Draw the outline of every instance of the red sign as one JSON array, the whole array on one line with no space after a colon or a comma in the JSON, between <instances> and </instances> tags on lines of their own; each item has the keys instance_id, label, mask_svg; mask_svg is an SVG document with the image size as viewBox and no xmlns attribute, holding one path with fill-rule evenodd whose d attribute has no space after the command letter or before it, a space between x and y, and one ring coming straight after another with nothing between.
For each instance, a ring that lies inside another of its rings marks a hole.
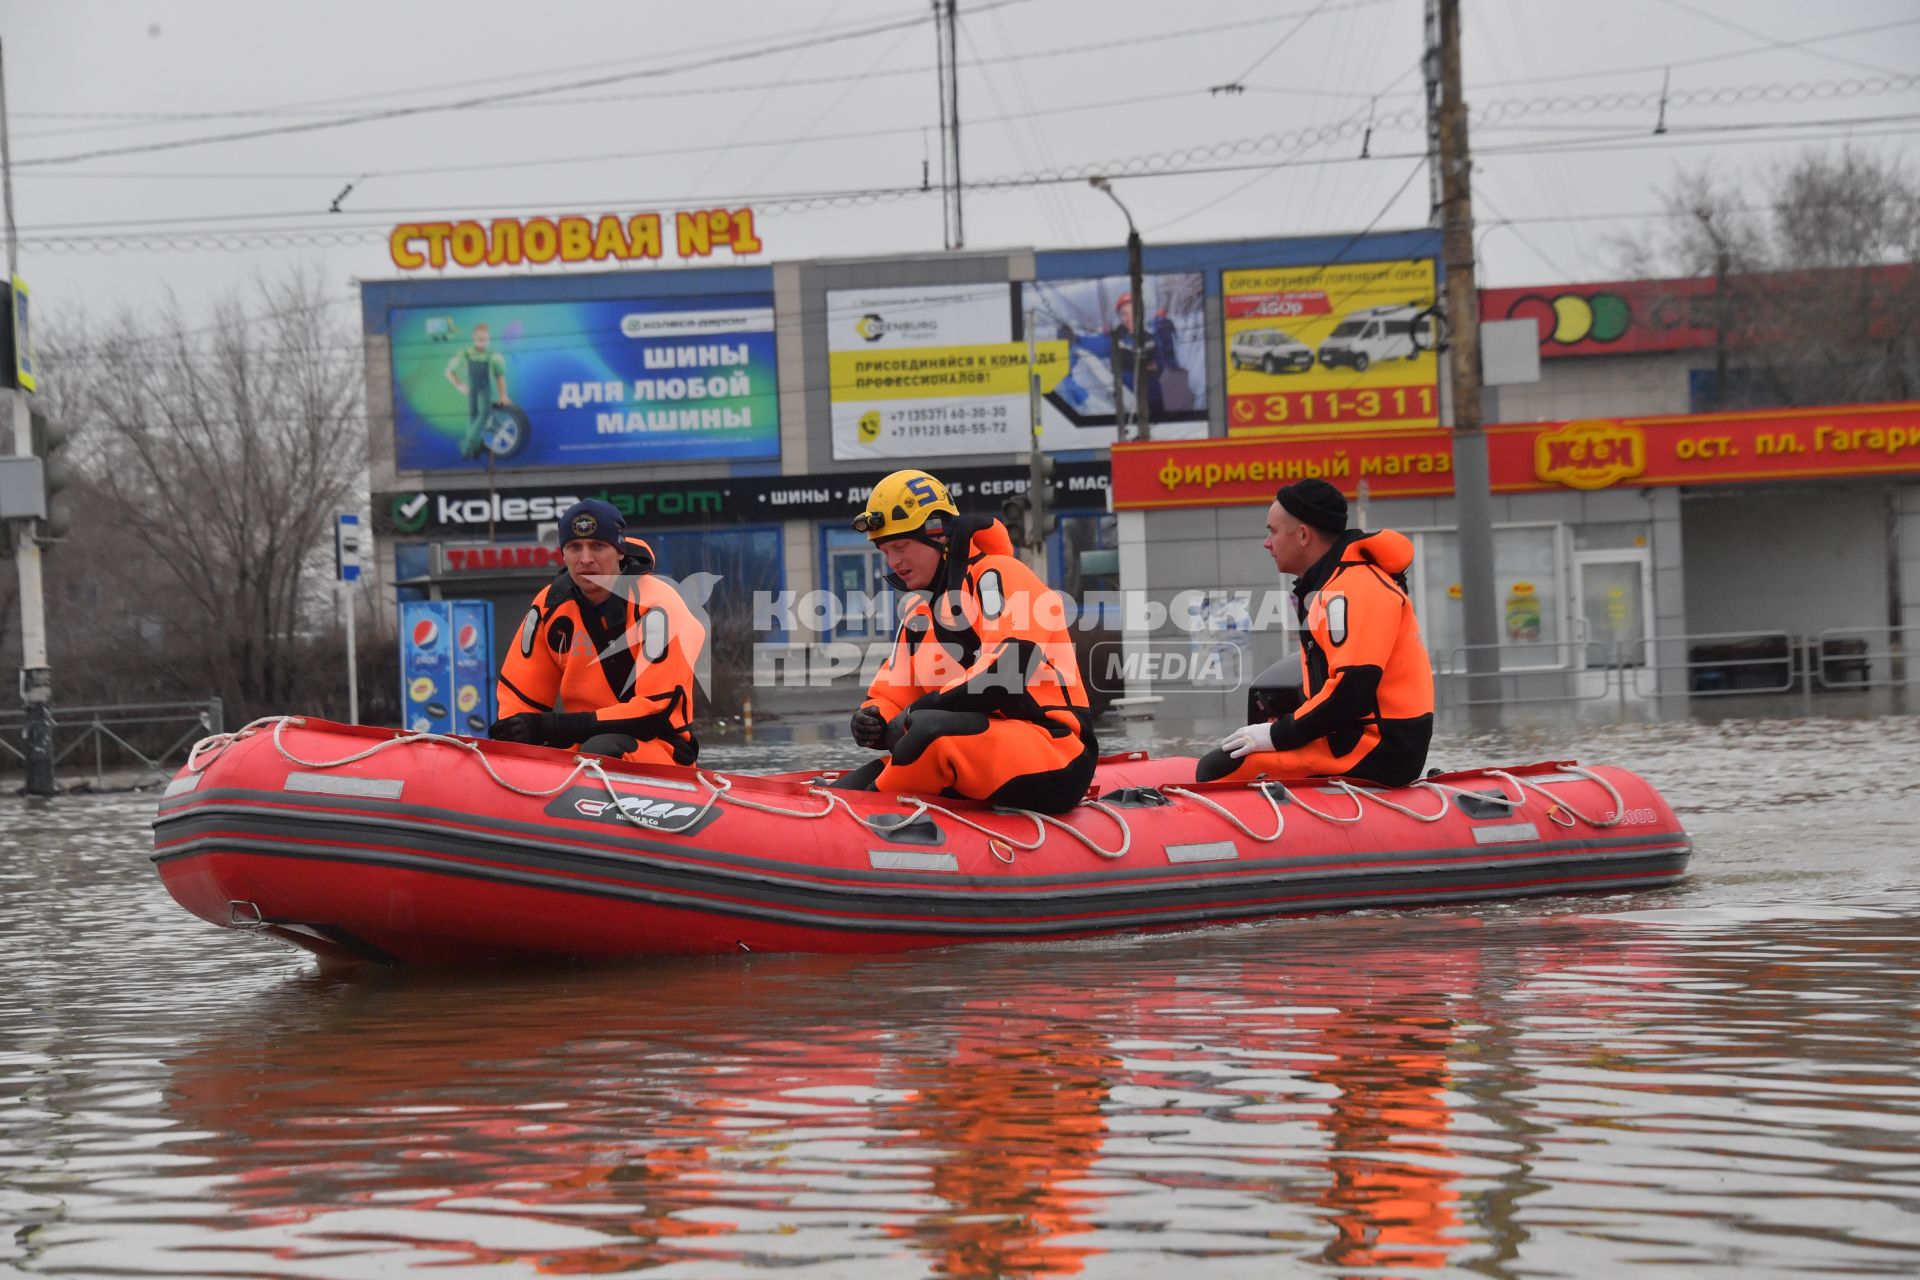
<instances>
[{"instance_id":1,"label":"red sign","mask_svg":"<svg viewBox=\"0 0 1920 1280\"><path fill-rule=\"evenodd\" d=\"M1721 339L1717 284L1713 278L1667 279L1481 290L1481 320L1530 319L1536 323L1542 357L1637 354L1713 348ZM1728 338L1737 345L1786 339L1778 317L1803 312L1805 298L1855 298L1869 311L1867 332L1878 336L1903 322L1891 304L1905 290L1910 267L1894 266L1732 276L1729 280Z\"/></svg>"},{"instance_id":2,"label":"red sign","mask_svg":"<svg viewBox=\"0 0 1920 1280\"><path fill-rule=\"evenodd\" d=\"M1541 356L1610 355L1688 350L1713 346L1717 335L1714 302L1715 281L1685 278L1480 291L1481 320L1531 319L1539 327Z\"/></svg>"},{"instance_id":3,"label":"red sign","mask_svg":"<svg viewBox=\"0 0 1920 1280\"><path fill-rule=\"evenodd\" d=\"M1704 485L1783 479L1920 474L1920 402L1717 414L1581 420L1557 423L1501 425L1487 428L1492 490L1499 493L1635 486ZM1115 509L1267 504L1279 487L1310 476L1326 479L1351 497L1364 479L1373 498L1451 495L1453 490L1451 433L1435 430L1376 437L1326 433L1260 440L1239 439L1115 445L1112 490Z\"/></svg>"},{"instance_id":4,"label":"red sign","mask_svg":"<svg viewBox=\"0 0 1920 1280\"><path fill-rule=\"evenodd\" d=\"M1329 294L1325 289L1295 290L1284 289L1265 293L1228 295L1225 299L1226 319L1263 318L1289 318L1332 314L1332 304Z\"/></svg>"},{"instance_id":5,"label":"red sign","mask_svg":"<svg viewBox=\"0 0 1920 1280\"><path fill-rule=\"evenodd\" d=\"M526 569L559 568L565 563L560 548L536 544L442 544L441 553L446 572L453 573Z\"/></svg>"}]
</instances>

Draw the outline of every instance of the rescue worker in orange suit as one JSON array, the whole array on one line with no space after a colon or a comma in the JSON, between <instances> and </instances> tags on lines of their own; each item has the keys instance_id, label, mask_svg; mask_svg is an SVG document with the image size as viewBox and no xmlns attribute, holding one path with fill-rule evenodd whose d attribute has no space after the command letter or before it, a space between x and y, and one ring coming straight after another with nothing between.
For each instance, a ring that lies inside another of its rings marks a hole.
<instances>
[{"instance_id":1,"label":"rescue worker in orange suit","mask_svg":"<svg viewBox=\"0 0 1920 1280\"><path fill-rule=\"evenodd\" d=\"M1396 787L1420 778L1431 739L1434 703L1432 670L1403 578L1412 561L1412 542L1390 529L1370 534L1346 530L1347 504L1337 488L1322 480L1307 479L1280 490L1268 511L1264 544L1280 573L1293 576L1294 606L1300 626L1304 699L1289 715L1243 726L1198 761L1198 781L1340 775Z\"/></svg>"},{"instance_id":2,"label":"rescue worker in orange suit","mask_svg":"<svg viewBox=\"0 0 1920 1280\"><path fill-rule=\"evenodd\" d=\"M895 588L920 594L908 604L892 650L851 720L852 735L859 745L888 753L838 780L838 787L963 797L1047 813L1065 812L1079 802L1092 779L1098 753L1062 600L1018 558L1005 526L990 517L961 517L944 484L923 471L902 469L877 484L853 526L882 550Z\"/></svg>"},{"instance_id":3,"label":"rescue worker in orange suit","mask_svg":"<svg viewBox=\"0 0 1920 1280\"><path fill-rule=\"evenodd\" d=\"M571 506L560 519L564 569L534 599L503 662L497 684L501 717L489 728L492 739L563 748L651 765L691 765L699 748L691 729L694 667L706 632L671 584L653 576L655 555L645 542L626 533L622 516L608 503L590 499Z\"/></svg>"}]
</instances>

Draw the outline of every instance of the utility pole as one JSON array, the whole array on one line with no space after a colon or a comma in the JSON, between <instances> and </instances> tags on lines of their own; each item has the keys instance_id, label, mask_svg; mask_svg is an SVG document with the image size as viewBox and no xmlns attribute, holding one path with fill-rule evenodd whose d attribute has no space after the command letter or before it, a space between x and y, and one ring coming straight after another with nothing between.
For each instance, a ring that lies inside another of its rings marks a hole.
<instances>
[{"instance_id":1,"label":"utility pole","mask_svg":"<svg viewBox=\"0 0 1920 1280\"><path fill-rule=\"evenodd\" d=\"M1427 0L1427 83L1431 168L1445 272L1445 311L1449 321L1453 463L1469 698L1475 705L1494 701L1498 697L1499 617L1495 589L1488 447L1483 428L1479 322L1474 253L1470 155L1466 106L1462 97L1460 0Z\"/></svg>"},{"instance_id":2,"label":"utility pole","mask_svg":"<svg viewBox=\"0 0 1920 1280\"><path fill-rule=\"evenodd\" d=\"M22 650L19 690L24 713L25 791L33 796L55 794L52 749L52 676L48 661L41 551L33 521L21 521L15 539L15 559L20 602ZM3 192L7 252L6 307L17 309L14 281L18 273L18 245L11 180L10 139L6 108L4 48L0 43L0 188ZM21 456L33 455L31 412L26 389L14 384L7 394L14 454ZM13 326L15 343L25 340L18 327L16 310ZM17 360L15 353L9 350L7 358Z\"/></svg>"},{"instance_id":3,"label":"utility pole","mask_svg":"<svg viewBox=\"0 0 1920 1280\"><path fill-rule=\"evenodd\" d=\"M957 0L932 0L938 53L938 83L942 147L943 229L945 249L964 248L960 151L960 127L957 84Z\"/></svg>"}]
</instances>

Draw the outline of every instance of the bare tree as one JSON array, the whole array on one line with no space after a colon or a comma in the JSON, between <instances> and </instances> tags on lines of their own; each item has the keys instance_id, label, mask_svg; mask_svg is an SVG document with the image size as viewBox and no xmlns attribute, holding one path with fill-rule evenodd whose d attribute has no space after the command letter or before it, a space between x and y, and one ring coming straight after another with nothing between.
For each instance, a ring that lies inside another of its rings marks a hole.
<instances>
[{"instance_id":1,"label":"bare tree","mask_svg":"<svg viewBox=\"0 0 1920 1280\"><path fill-rule=\"evenodd\" d=\"M105 327L68 329L42 357L57 391L54 408L74 425L83 501L71 546L62 548L65 613L94 619L97 641L126 646L145 664L183 685L223 693L244 714L286 709L303 684L303 649L315 641L334 511L359 508L364 480L362 386L353 333L311 276L296 274L220 300L207 323L191 324L175 305L157 319L124 315ZM99 598L96 555L110 557L118 588L110 612ZM104 533L89 512L111 512Z\"/></svg>"},{"instance_id":2,"label":"bare tree","mask_svg":"<svg viewBox=\"0 0 1920 1280\"><path fill-rule=\"evenodd\" d=\"M1663 197L1669 216L1653 233L1616 243L1623 268L1637 275L1714 277L1722 282L1714 310L1732 371L1717 400L1725 407L1795 405L1912 399L1920 389L1920 253L1920 179L1898 165L1850 148L1834 152L1810 151L1748 182L1705 166L1681 174Z\"/></svg>"}]
</instances>

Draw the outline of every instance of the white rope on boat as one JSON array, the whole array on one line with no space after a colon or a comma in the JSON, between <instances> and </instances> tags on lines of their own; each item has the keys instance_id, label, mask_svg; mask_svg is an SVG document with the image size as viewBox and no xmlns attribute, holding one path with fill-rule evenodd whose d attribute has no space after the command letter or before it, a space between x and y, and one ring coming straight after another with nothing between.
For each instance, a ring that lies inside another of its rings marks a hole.
<instances>
[{"instance_id":1,"label":"white rope on boat","mask_svg":"<svg viewBox=\"0 0 1920 1280\"><path fill-rule=\"evenodd\" d=\"M1520 777L1501 770L1486 770L1487 775L1509 780L1518 787L1534 791L1550 802L1549 816L1553 817L1554 808L1563 808L1574 818L1592 827L1603 829L1618 825L1625 817L1624 801L1617 789L1603 777L1592 771L1573 764L1563 764L1560 768L1565 776L1537 781ZM1591 781L1604 789L1613 802L1612 816L1604 820L1596 820L1547 789L1547 784L1560 783L1578 780ZM1571 822L1561 824L1571 826Z\"/></svg>"},{"instance_id":2,"label":"white rope on boat","mask_svg":"<svg viewBox=\"0 0 1920 1280\"><path fill-rule=\"evenodd\" d=\"M1283 794L1287 793L1283 784L1254 783L1253 787L1267 800L1272 809L1276 822L1275 831L1269 835L1263 835L1254 831L1236 815L1207 796L1181 787L1170 785L1162 789L1166 794L1183 796L1198 803L1233 825L1250 838L1261 843L1270 843L1280 838L1284 834L1285 822L1279 801L1274 798L1270 787L1279 786Z\"/></svg>"},{"instance_id":3,"label":"white rope on boat","mask_svg":"<svg viewBox=\"0 0 1920 1280\"><path fill-rule=\"evenodd\" d=\"M1256 784L1277 786L1289 799L1309 814L1328 822L1338 825L1351 825L1362 821L1365 815L1359 792L1349 786L1345 794L1354 802L1355 812L1351 817L1340 816L1319 810L1304 801L1299 794L1286 787L1284 783Z\"/></svg>"},{"instance_id":4,"label":"white rope on boat","mask_svg":"<svg viewBox=\"0 0 1920 1280\"><path fill-rule=\"evenodd\" d=\"M1118 860L1130 853L1132 834L1124 815L1099 799L1083 801L1081 807L1099 810L1119 829L1120 843L1110 850L1083 831L1054 816L1017 808L995 808L996 815L1025 817L1034 823L1034 837L1029 841L995 829L923 797L898 795L895 801L913 807L906 815L880 815L886 822L861 814L840 791L811 785L806 792L824 802L819 810L795 809L735 794L733 780L694 769L694 776L708 792L705 802L675 827L649 822L628 811L599 757L575 755L573 768L552 788L526 788L504 779L475 742L437 733L402 733L335 760L308 760L294 754L282 741L285 727L306 725L303 716L263 716L234 732L211 735L192 745L185 767L194 773L203 769L236 742L270 726L274 748L286 761L307 769L341 768L403 745L434 742L473 754L494 784L522 797L544 799L560 793L584 774L598 781L622 819L649 831L677 834L689 831L721 802L778 816L808 820L825 819L838 808L870 832L886 838L932 812L986 836L995 859L1012 864L1011 850L1037 851L1045 844L1049 826L1070 835L1102 859ZM1484 770L1483 775L1500 781L1509 794L1496 795L1423 779L1411 785L1439 795L1442 805L1432 814L1423 813L1339 777L1325 781L1355 804L1351 817L1317 809L1282 782L1261 781L1248 784L1268 802L1277 823L1271 835L1256 832L1234 813L1205 794L1172 784L1161 788L1162 793L1194 801L1257 842L1270 844L1283 836L1286 818L1272 788L1310 815L1336 825L1352 825L1364 820L1366 800L1424 824L1444 819L1454 796L1506 806L1510 815L1526 807L1530 791L1546 800L1549 820L1569 828L1577 821L1602 830L1623 821L1625 804L1617 788L1596 772L1566 763L1560 776L1535 780L1498 769ZM1611 817L1597 821L1546 788L1551 784L1590 780L1605 790L1614 803Z\"/></svg>"},{"instance_id":5,"label":"white rope on boat","mask_svg":"<svg viewBox=\"0 0 1920 1280\"><path fill-rule=\"evenodd\" d=\"M1337 783L1355 797L1364 797L1383 807L1424 824L1436 822L1447 816L1451 803L1448 796L1440 794L1441 803L1437 811L1431 814L1425 814L1391 800L1371 789L1358 787L1344 779L1336 779ZM1422 786L1417 781L1414 786Z\"/></svg>"}]
</instances>

